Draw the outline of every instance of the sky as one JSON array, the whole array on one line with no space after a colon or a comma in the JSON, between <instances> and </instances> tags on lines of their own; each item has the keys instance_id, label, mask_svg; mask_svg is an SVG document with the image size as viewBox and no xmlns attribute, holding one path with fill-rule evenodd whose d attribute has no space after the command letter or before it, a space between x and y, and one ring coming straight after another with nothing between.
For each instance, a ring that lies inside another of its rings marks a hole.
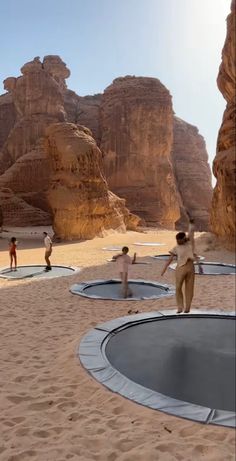
<instances>
[{"instance_id":1,"label":"sky","mask_svg":"<svg viewBox=\"0 0 236 461\"><path fill-rule=\"evenodd\" d=\"M156 77L168 88L173 98L173 105L176 115L197 127L206 140L210 164L214 159L217 136L226 104L216 85L216 79L221 59L221 52L226 34L226 18L230 11L231 0L6 0L0 0L0 16L1 20L0 37L0 94L5 92L1 83L7 76L20 76L20 69L24 63L31 60L36 56L43 57L49 54L58 54L64 60L71 71L71 76L67 81L68 87L80 95L101 93L116 77L128 75Z\"/></svg>"}]
</instances>

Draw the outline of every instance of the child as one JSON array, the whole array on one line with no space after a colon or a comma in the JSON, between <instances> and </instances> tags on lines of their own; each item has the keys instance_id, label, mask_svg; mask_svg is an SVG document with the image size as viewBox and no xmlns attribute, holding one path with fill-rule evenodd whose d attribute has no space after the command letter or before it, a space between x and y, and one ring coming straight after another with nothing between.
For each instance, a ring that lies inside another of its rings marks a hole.
<instances>
[{"instance_id":1,"label":"child","mask_svg":"<svg viewBox=\"0 0 236 461\"><path fill-rule=\"evenodd\" d=\"M10 269L12 272L13 259L14 261L14 271L18 270L17 269L17 256L16 254L17 242L15 237L12 237L9 243L9 247L10 265Z\"/></svg>"},{"instance_id":2,"label":"child","mask_svg":"<svg viewBox=\"0 0 236 461\"><path fill-rule=\"evenodd\" d=\"M128 285L128 275L129 267L130 265L135 263L136 259L136 253L134 253L133 260L131 258L128 254L129 250L129 248L125 246L122 249L122 254L120 254L113 256L113 258L118 264L121 280L123 297L126 298L129 296L132 296L132 293Z\"/></svg>"},{"instance_id":3,"label":"child","mask_svg":"<svg viewBox=\"0 0 236 461\"><path fill-rule=\"evenodd\" d=\"M179 232L176 236L177 245L170 252L170 258L166 263L161 274L163 276L166 270L175 257L177 260L177 265L175 273L176 277L176 299L178 308L177 313L182 313L180 312L188 313L190 312L191 304L193 298L195 273L194 266L194 261L197 257L195 253L194 242L194 220L189 217L189 226L188 235L185 234L185 232ZM184 309L183 290L182 292L183 283L185 283L185 307Z\"/></svg>"},{"instance_id":4,"label":"child","mask_svg":"<svg viewBox=\"0 0 236 461\"><path fill-rule=\"evenodd\" d=\"M51 265L49 257L51 256L52 252L52 241L50 237L47 233L48 232L43 232L44 237L45 253L45 260L47 265L46 266L45 271L47 272L51 270Z\"/></svg>"}]
</instances>

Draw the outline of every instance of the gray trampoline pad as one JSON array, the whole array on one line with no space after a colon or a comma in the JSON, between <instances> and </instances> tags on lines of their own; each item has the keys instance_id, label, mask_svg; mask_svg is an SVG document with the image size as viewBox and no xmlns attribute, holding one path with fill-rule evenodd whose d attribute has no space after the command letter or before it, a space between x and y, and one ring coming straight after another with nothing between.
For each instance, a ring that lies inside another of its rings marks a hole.
<instances>
[{"instance_id":1,"label":"gray trampoline pad","mask_svg":"<svg viewBox=\"0 0 236 461\"><path fill-rule=\"evenodd\" d=\"M110 246L106 247L103 247L102 250L107 251L121 251L122 249L122 247L118 246Z\"/></svg>"},{"instance_id":2,"label":"gray trampoline pad","mask_svg":"<svg viewBox=\"0 0 236 461\"><path fill-rule=\"evenodd\" d=\"M135 280L129 280L129 288L132 292L132 296L129 296L125 299L122 294L122 283L118 280L103 280L101 281L96 281L73 285L71 288L71 293L95 299L112 300L130 300L153 299L157 299L164 296L170 296L174 294L174 289L170 286L156 283L151 281Z\"/></svg>"},{"instance_id":3,"label":"gray trampoline pad","mask_svg":"<svg viewBox=\"0 0 236 461\"><path fill-rule=\"evenodd\" d=\"M136 242L132 245L141 246L164 246L167 244L155 242Z\"/></svg>"},{"instance_id":4,"label":"gray trampoline pad","mask_svg":"<svg viewBox=\"0 0 236 461\"><path fill-rule=\"evenodd\" d=\"M31 278L51 278L71 275L75 273L78 269L70 267L62 266L52 266L52 270L45 272L45 265L34 265L36 266L30 265L32 266L19 266L16 271L10 271L10 268L0 270L0 277L10 280L15 280Z\"/></svg>"},{"instance_id":5,"label":"gray trampoline pad","mask_svg":"<svg viewBox=\"0 0 236 461\"><path fill-rule=\"evenodd\" d=\"M200 264L196 263L194 263L195 271L196 274L207 275L233 275L236 273L235 268L236 270L236 266L231 264L226 264L214 262L201 262ZM169 265L170 269L176 270L176 263Z\"/></svg>"},{"instance_id":6,"label":"gray trampoline pad","mask_svg":"<svg viewBox=\"0 0 236 461\"><path fill-rule=\"evenodd\" d=\"M168 260L170 257L171 256L170 253L168 254L163 254L151 256L153 258L159 260ZM202 256L198 256L199 260L202 261L206 258Z\"/></svg>"},{"instance_id":7,"label":"gray trampoline pad","mask_svg":"<svg viewBox=\"0 0 236 461\"><path fill-rule=\"evenodd\" d=\"M235 411L235 320L226 318L190 318L185 317L147 322L132 325L118 332L110 337L105 349L106 356L111 365L123 375L129 379L147 388L175 399L215 409L230 411Z\"/></svg>"}]
</instances>

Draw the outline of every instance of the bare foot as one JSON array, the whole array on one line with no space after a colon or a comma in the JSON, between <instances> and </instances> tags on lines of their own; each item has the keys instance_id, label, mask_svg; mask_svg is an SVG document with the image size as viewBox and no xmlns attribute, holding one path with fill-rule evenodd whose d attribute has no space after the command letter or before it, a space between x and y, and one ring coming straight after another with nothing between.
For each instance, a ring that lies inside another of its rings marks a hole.
<instances>
[{"instance_id":1,"label":"bare foot","mask_svg":"<svg viewBox=\"0 0 236 461\"><path fill-rule=\"evenodd\" d=\"M178 314L182 313L183 311L179 309L175 312Z\"/></svg>"}]
</instances>

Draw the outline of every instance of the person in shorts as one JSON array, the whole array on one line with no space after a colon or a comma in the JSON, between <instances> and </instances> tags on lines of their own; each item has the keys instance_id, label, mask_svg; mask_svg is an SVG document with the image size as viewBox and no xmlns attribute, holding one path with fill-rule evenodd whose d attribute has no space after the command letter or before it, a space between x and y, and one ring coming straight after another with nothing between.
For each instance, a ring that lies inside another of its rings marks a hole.
<instances>
[{"instance_id":1,"label":"person in shorts","mask_svg":"<svg viewBox=\"0 0 236 461\"><path fill-rule=\"evenodd\" d=\"M122 249L122 253L117 255L114 255L112 259L116 261L117 261L119 271L122 285L122 293L124 298L126 298L132 296L132 292L129 287L128 282L128 277L130 265L135 264L136 258L136 253L134 253L133 259L128 255L129 249L126 245Z\"/></svg>"}]
</instances>

